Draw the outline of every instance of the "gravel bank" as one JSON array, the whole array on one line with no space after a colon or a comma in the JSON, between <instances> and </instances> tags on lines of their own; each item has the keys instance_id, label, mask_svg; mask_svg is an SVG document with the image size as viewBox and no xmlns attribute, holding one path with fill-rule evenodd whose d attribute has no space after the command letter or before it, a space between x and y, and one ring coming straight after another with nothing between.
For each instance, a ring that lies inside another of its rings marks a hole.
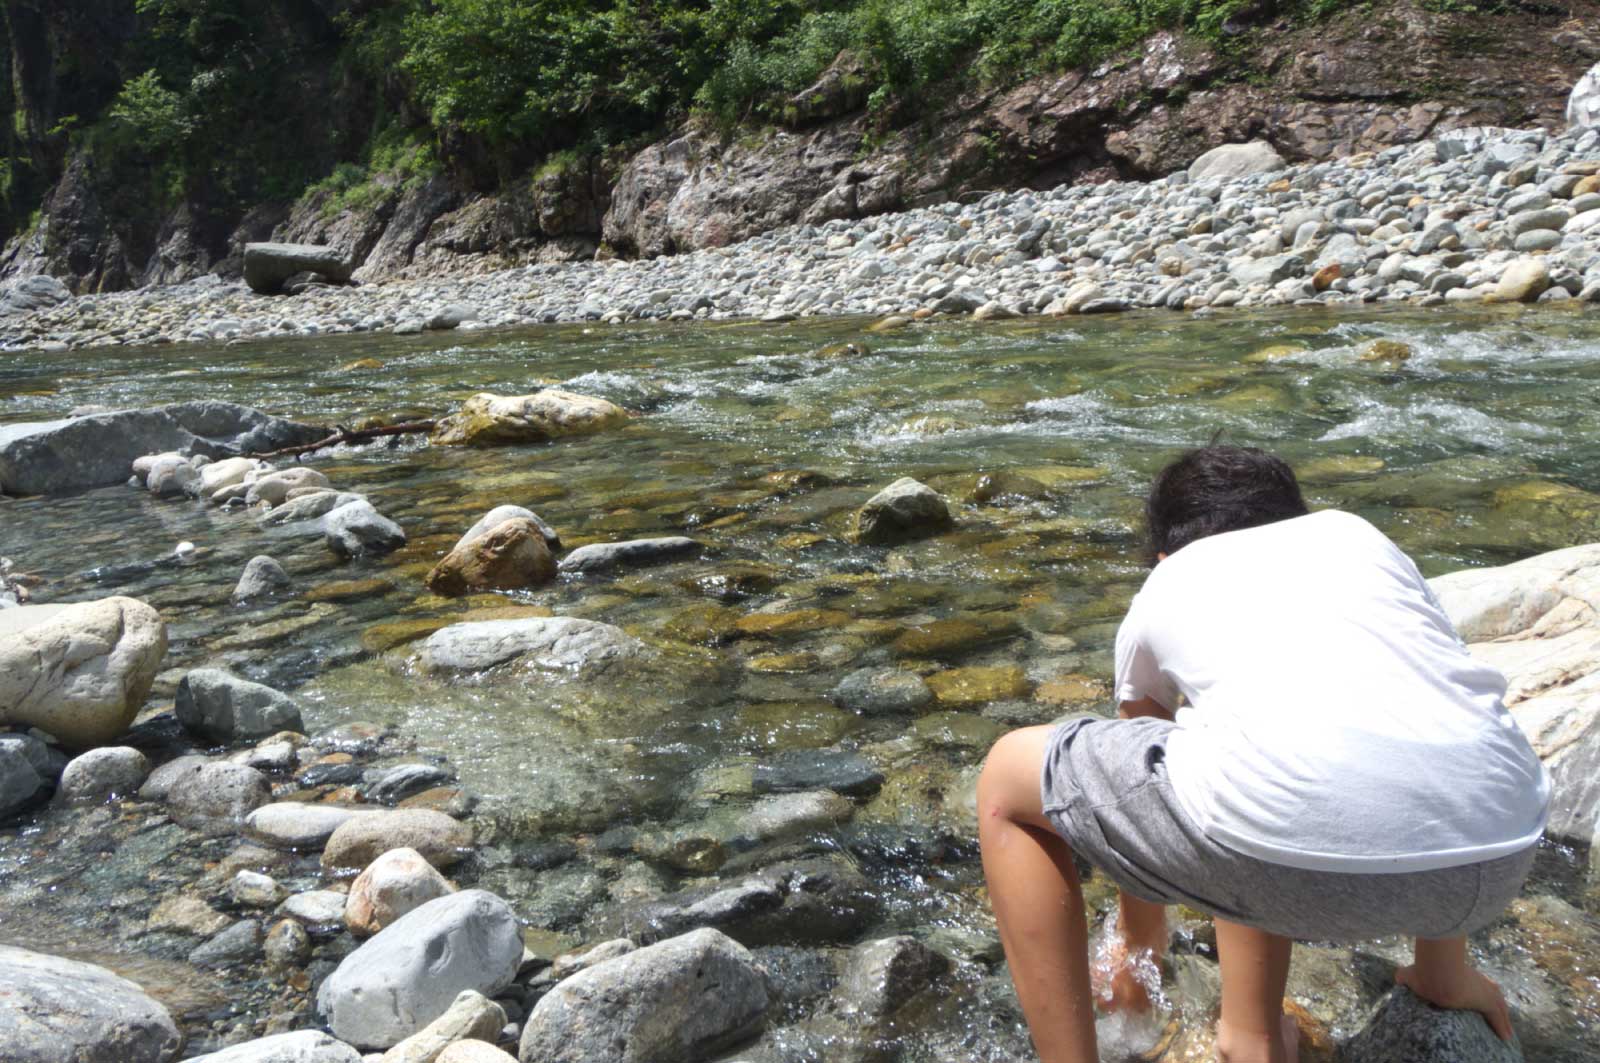
<instances>
[{"instance_id":1,"label":"gravel bank","mask_svg":"<svg viewBox=\"0 0 1600 1063\"><path fill-rule=\"evenodd\" d=\"M173 287L79 297L33 289L23 308L0 316L0 349L231 340L362 331L413 333L431 329L504 327L544 322L670 320L969 313L985 317L1171 309L1471 301L1600 301L1600 128L1557 133L1470 128L1388 151L1287 168L1268 149L1251 152L1249 166L1270 168L1231 178L1195 169L1146 184L1117 183L995 193L974 204L948 204L863 220L786 228L725 248L645 261L600 261L519 268L475 277L342 288L317 287L296 296L268 297L212 276Z\"/></svg>"}]
</instances>

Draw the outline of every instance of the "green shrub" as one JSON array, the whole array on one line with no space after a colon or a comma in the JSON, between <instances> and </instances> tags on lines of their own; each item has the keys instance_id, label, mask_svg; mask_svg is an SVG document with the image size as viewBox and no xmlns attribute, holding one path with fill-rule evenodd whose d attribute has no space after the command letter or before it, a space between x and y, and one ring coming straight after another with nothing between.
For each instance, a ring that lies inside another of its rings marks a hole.
<instances>
[{"instance_id":1,"label":"green shrub","mask_svg":"<svg viewBox=\"0 0 1600 1063\"><path fill-rule=\"evenodd\" d=\"M126 82L107 112L107 117L122 128L129 137L151 153L179 145L193 132L194 122L187 112L183 96L161 84L156 72L152 69Z\"/></svg>"}]
</instances>

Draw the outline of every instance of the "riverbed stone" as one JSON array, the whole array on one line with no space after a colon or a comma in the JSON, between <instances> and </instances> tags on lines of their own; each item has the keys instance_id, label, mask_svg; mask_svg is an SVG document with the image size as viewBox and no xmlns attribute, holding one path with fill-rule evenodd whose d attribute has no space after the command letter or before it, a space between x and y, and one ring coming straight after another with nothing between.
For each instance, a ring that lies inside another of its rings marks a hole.
<instances>
[{"instance_id":1,"label":"riverbed stone","mask_svg":"<svg viewBox=\"0 0 1600 1063\"><path fill-rule=\"evenodd\" d=\"M509 504L495 507L478 520L455 544L455 549L460 549L504 522L515 519L529 520L537 526L551 552L555 553L563 548L558 532L537 514L528 508Z\"/></svg>"},{"instance_id":2,"label":"riverbed stone","mask_svg":"<svg viewBox=\"0 0 1600 1063\"><path fill-rule=\"evenodd\" d=\"M474 990L469 989L461 992L445 1013L383 1054L380 1063L434 1063L448 1046L463 1040L483 1040L497 1037L508 1022L506 1012L500 1005Z\"/></svg>"},{"instance_id":3,"label":"riverbed stone","mask_svg":"<svg viewBox=\"0 0 1600 1063\"><path fill-rule=\"evenodd\" d=\"M774 1001L769 982L746 949L715 930L704 928L607 961L560 982L538 1002L528 1020L518 1048L521 1063L636 1063L710 1058L753 1037L761 1028Z\"/></svg>"},{"instance_id":4,"label":"riverbed stone","mask_svg":"<svg viewBox=\"0 0 1600 1063\"><path fill-rule=\"evenodd\" d=\"M880 939L860 945L851 950L835 994L841 1011L856 1013L871 1021L880 1021L889 1017L951 969L951 964L948 958L907 934Z\"/></svg>"},{"instance_id":5,"label":"riverbed stone","mask_svg":"<svg viewBox=\"0 0 1600 1063\"><path fill-rule=\"evenodd\" d=\"M165 1063L176 1058L184 1041L170 1014L136 984L96 965L47 955L0 944L0 986L5 986L5 1006L0 1007L0 1040L8 1063Z\"/></svg>"},{"instance_id":6,"label":"riverbed stone","mask_svg":"<svg viewBox=\"0 0 1600 1063\"><path fill-rule=\"evenodd\" d=\"M543 442L562 437L595 433L627 423L628 413L607 400L551 388L529 395L505 397L481 392L468 399L459 412L440 420L431 437L432 443L446 445L491 446Z\"/></svg>"},{"instance_id":7,"label":"riverbed stone","mask_svg":"<svg viewBox=\"0 0 1600 1063\"><path fill-rule=\"evenodd\" d=\"M882 786L885 776L873 763L857 753L834 750L788 750L772 754L756 765L753 775L753 789L757 794L807 791L822 788L849 796L870 796Z\"/></svg>"},{"instance_id":8,"label":"riverbed stone","mask_svg":"<svg viewBox=\"0 0 1600 1063\"><path fill-rule=\"evenodd\" d=\"M291 466L286 468L265 473L250 482L245 495L246 504L252 506L260 504L275 507L286 501L291 491L309 488L331 489L331 483L323 473L306 466Z\"/></svg>"},{"instance_id":9,"label":"riverbed stone","mask_svg":"<svg viewBox=\"0 0 1600 1063\"><path fill-rule=\"evenodd\" d=\"M555 578L557 567L546 538L537 524L527 518L512 518L499 522L487 531L466 539L465 544L456 546L425 577L425 586L436 594L451 596L486 590L512 590L539 586Z\"/></svg>"},{"instance_id":10,"label":"riverbed stone","mask_svg":"<svg viewBox=\"0 0 1600 1063\"><path fill-rule=\"evenodd\" d=\"M444 1049L434 1063L517 1063L516 1057L502 1051L494 1045L486 1041L470 1039L455 1042Z\"/></svg>"},{"instance_id":11,"label":"riverbed stone","mask_svg":"<svg viewBox=\"0 0 1600 1063\"><path fill-rule=\"evenodd\" d=\"M251 838L277 848L305 851L320 850L336 830L350 819L378 811L356 807L295 801L266 804L251 811L245 820L245 833Z\"/></svg>"},{"instance_id":12,"label":"riverbed stone","mask_svg":"<svg viewBox=\"0 0 1600 1063\"><path fill-rule=\"evenodd\" d=\"M336 491L329 489L315 491L286 498L283 503L261 514L260 521L263 526L271 527L312 520L323 517L334 510L354 502L367 500L360 493Z\"/></svg>"},{"instance_id":13,"label":"riverbed stone","mask_svg":"<svg viewBox=\"0 0 1600 1063\"><path fill-rule=\"evenodd\" d=\"M602 674L645 654L644 645L618 628L599 622L567 617L534 618L469 622L447 626L433 633L422 643L421 658L425 667L432 672L478 672L513 661L527 667L590 676Z\"/></svg>"},{"instance_id":14,"label":"riverbed stone","mask_svg":"<svg viewBox=\"0 0 1600 1063\"><path fill-rule=\"evenodd\" d=\"M401 847L384 852L367 866L352 884L344 908L345 924L353 934L363 937L375 934L399 918L425 903L454 892L454 888L417 850Z\"/></svg>"},{"instance_id":15,"label":"riverbed stone","mask_svg":"<svg viewBox=\"0 0 1600 1063\"><path fill-rule=\"evenodd\" d=\"M902 714L914 712L932 702L935 696L921 676L914 672L898 669L864 668L847 674L828 695L841 707L869 716Z\"/></svg>"},{"instance_id":16,"label":"riverbed stone","mask_svg":"<svg viewBox=\"0 0 1600 1063\"><path fill-rule=\"evenodd\" d=\"M260 956L263 936L261 924L256 919L241 919L211 937L188 954L188 960L193 966L201 968L225 968L253 962Z\"/></svg>"},{"instance_id":17,"label":"riverbed stone","mask_svg":"<svg viewBox=\"0 0 1600 1063\"><path fill-rule=\"evenodd\" d=\"M1488 297L1489 301L1502 302L1530 302L1534 300L1550 287L1549 268L1542 259L1529 257L1515 260L1503 270L1498 282Z\"/></svg>"},{"instance_id":18,"label":"riverbed stone","mask_svg":"<svg viewBox=\"0 0 1600 1063\"><path fill-rule=\"evenodd\" d=\"M143 753L132 747L100 747L84 753L70 761L62 773L57 788L57 801L74 804L95 804L135 795L150 772L150 765Z\"/></svg>"},{"instance_id":19,"label":"riverbed stone","mask_svg":"<svg viewBox=\"0 0 1600 1063\"><path fill-rule=\"evenodd\" d=\"M268 555L258 555L247 563L231 596L237 601L250 601L287 590L291 585L291 579L278 561Z\"/></svg>"},{"instance_id":20,"label":"riverbed stone","mask_svg":"<svg viewBox=\"0 0 1600 1063\"><path fill-rule=\"evenodd\" d=\"M436 868L448 868L461 860L472 845L473 833L470 827L440 812L424 809L399 809L374 812L353 817L337 827L329 837L323 850L321 861L325 869L363 869L389 850L404 848L414 850Z\"/></svg>"},{"instance_id":21,"label":"riverbed stone","mask_svg":"<svg viewBox=\"0 0 1600 1063\"><path fill-rule=\"evenodd\" d=\"M209 834L227 834L238 830L252 811L268 803L271 798L271 784L263 774L247 766L225 762L209 762L173 783L167 797L168 814L180 825Z\"/></svg>"},{"instance_id":22,"label":"riverbed stone","mask_svg":"<svg viewBox=\"0 0 1600 1063\"><path fill-rule=\"evenodd\" d=\"M303 1030L265 1037L229 1047L213 1053L194 1057L188 1063L361 1063L361 1054L354 1048L320 1031Z\"/></svg>"},{"instance_id":23,"label":"riverbed stone","mask_svg":"<svg viewBox=\"0 0 1600 1063\"><path fill-rule=\"evenodd\" d=\"M1439 1009L1423 1001L1404 987L1394 988L1380 1004L1364 1027L1344 1045L1342 1057L1367 1063L1415 1063L1420 1060L1448 1060L1452 1063L1521 1063L1523 1056L1519 1041L1502 1042L1480 1014L1472 1011Z\"/></svg>"},{"instance_id":24,"label":"riverbed stone","mask_svg":"<svg viewBox=\"0 0 1600 1063\"><path fill-rule=\"evenodd\" d=\"M858 542L874 545L892 545L943 533L953 528L954 523L944 498L924 484L908 477L902 477L872 497L857 513L855 529Z\"/></svg>"},{"instance_id":25,"label":"riverbed stone","mask_svg":"<svg viewBox=\"0 0 1600 1063\"><path fill-rule=\"evenodd\" d=\"M304 727L299 706L288 696L265 685L249 681L217 668L201 668L190 671L179 683L175 696L175 716L187 729L218 744L265 737L284 731L300 731Z\"/></svg>"},{"instance_id":26,"label":"riverbed stone","mask_svg":"<svg viewBox=\"0 0 1600 1063\"><path fill-rule=\"evenodd\" d=\"M328 512L322 519L322 531L329 546L339 557L352 558L381 555L394 551L407 543L406 534L400 526L379 512L366 500L349 501Z\"/></svg>"},{"instance_id":27,"label":"riverbed stone","mask_svg":"<svg viewBox=\"0 0 1600 1063\"><path fill-rule=\"evenodd\" d=\"M445 1013L463 991L473 990L490 998L511 983L522 960L523 947L517 918L503 899L476 888L436 899L401 917L346 957L320 987L316 1005L336 1036L363 1049L387 1049L418 1032Z\"/></svg>"},{"instance_id":28,"label":"riverbed stone","mask_svg":"<svg viewBox=\"0 0 1600 1063\"><path fill-rule=\"evenodd\" d=\"M24 605L0 611L0 723L36 727L74 748L86 748L109 741L127 731L149 692L167 647L166 627L159 613L144 603L128 597L115 597L66 605Z\"/></svg>"},{"instance_id":29,"label":"riverbed stone","mask_svg":"<svg viewBox=\"0 0 1600 1063\"><path fill-rule=\"evenodd\" d=\"M276 909L277 915L297 920L315 934L335 931L343 926L343 917L346 901L346 895L335 890L306 890L292 894L283 900Z\"/></svg>"},{"instance_id":30,"label":"riverbed stone","mask_svg":"<svg viewBox=\"0 0 1600 1063\"><path fill-rule=\"evenodd\" d=\"M577 548L561 560L559 570L565 573L598 573L619 568L644 566L679 559L694 553L701 545L695 540L681 535L610 543L594 543Z\"/></svg>"},{"instance_id":31,"label":"riverbed stone","mask_svg":"<svg viewBox=\"0 0 1600 1063\"><path fill-rule=\"evenodd\" d=\"M238 870L228 886L228 895L237 906L253 908L273 908L287 897L287 891L273 876L247 869Z\"/></svg>"},{"instance_id":32,"label":"riverbed stone","mask_svg":"<svg viewBox=\"0 0 1600 1063\"><path fill-rule=\"evenodd\" d=\"M50 748L35 736L23 734L2 734L0 738L0 820L30 807L49 792L55 781Z\"/></svg>"}]
</instances>

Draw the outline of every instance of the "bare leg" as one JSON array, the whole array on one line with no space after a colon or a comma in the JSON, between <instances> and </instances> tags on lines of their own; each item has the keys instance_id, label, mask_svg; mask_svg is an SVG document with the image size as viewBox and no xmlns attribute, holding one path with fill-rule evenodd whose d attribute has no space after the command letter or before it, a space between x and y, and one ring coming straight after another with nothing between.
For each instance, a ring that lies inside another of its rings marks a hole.
<instances>
[{"instance_id":1,"label":"bare leg","mask_svg":"<svg viewBox=\"0 0 1600 1063\"><path fill-rule=\"evenodd\" d=\"M978 784L979 837L989 893L1011 975L1041 1063L1097 1063L1097 1052L1087 953L1087 929L1081 890L1070 849L1043 816L1039 782L1045 747L1053 728L1046 726L1019 730L1002 737L991 751Z\"/></svg>"},{"instance_id":2,"label":"bare leg","mask_svg":"<svg viewBox=\"0 0 1600 1063\"><path fill-rule=\"evenodd\" d=\"M1096 985L1097 999L1111 1011L1147 1012L1154 1006L1147 987L1136 974L1136 965L1146 961L1158 964L1165 953L1169 939L1164 906L1119 891L1119 908L1118 931L1121 939L1112 956L1113 962L1106 985ZM1097 967L1095 973L1103 978L1107 974Z\"/></svg>"},{"instance_id":3,"label":"bare leg","mask_svg":"<svg viewBox=\"0 0 1600 1063\"><path fill-rule=\"evenodd\" d=\"M1217 1050L1221 1063L1293 1063L1297 1058L1298 1029L1282 1008L1290 962L1291 942L1286 938L1223 920L1215 919L1222 985L1222 1012L1218 1027Z\"/></svg>"}]
</instances>

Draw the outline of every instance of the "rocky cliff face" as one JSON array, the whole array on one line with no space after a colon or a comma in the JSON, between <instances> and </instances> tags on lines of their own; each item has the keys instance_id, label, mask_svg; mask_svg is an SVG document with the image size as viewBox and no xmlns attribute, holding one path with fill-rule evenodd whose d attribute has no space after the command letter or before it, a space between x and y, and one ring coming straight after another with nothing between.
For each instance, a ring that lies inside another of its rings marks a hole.
<instances>
[{"instance_id":1,"label":"rocky cliff face","mask_svg":"<svg viewBox=\"0 0 1600 1063\"><path fill-rule=\"evenodd\" d=\"M261 239L335 244L361 263L355 277L364 281L440 273L472 273L519 262L567 260L601 254L647 257L727 244L785 224L859 217L1011 187L1156 176L1181 168L1216 143L1265 138L1290 160L1319 160L1414 141L1447 128L1476 125L1561 127L1568 92L1600 55L1600 1L1575 0L1562 13L1518 9L1502 16L1442 14L1404 0L1297 31L1268 26L1251 34L1248 54L1233 55L1165 33L1150 38L1137 53L1099 67L1033 80L1004 91L969 91L912 121L898 123L866 111L848 55L791 102L789 127L729 132L694 123L616 163L584 159L505 183L495 195L475 192L447 174L395 182L353 209L339 209L328 191L310 193L292 205L268 202L230 216L203 202L188 202L150 228L135 232L103 196L89 157L70 159L35 229L13 240L0 257L0 278L50 272L81 292L171 282L211 271L236 276L244 242Z\"/></svg>"}]
</instances>

